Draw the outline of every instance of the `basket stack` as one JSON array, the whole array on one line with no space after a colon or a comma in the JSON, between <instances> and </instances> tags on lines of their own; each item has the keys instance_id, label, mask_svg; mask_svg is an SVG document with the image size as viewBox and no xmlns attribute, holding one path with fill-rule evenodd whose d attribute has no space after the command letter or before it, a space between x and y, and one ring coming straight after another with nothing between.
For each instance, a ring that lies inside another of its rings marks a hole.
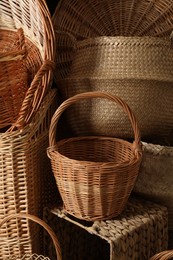
<instances>
[{"instance_id":1,"label":"basket stack","mask_svg":"<svg viewBox=\"0 0 173 260\"><path fill-rule=\"evenodd\" d=\"M46 154L46 149L48 145L48 130L51 118L57 105L57 101L56 90L51 89L54 68L55 46L55 41L54 32L49 11L45 1L44 0L22 1L12 1L4 0L0 2L0 47L2 51L0 55L0 75L2 78L0 85L0 108L4 107L0 112L9 117L0 122L0 141L0 199L1 197L0 216L1 220L6 215L18 213L28 213L41 217L44 205L49 202L53 181L50 174L51 169L49 161ZM9 222L6 228L3 228L0 234L0 259L10 258L13 255L8 246L4 252L5 244L5 238L9 238L12 234L18 238L13 241L15 248L15 252L20 258L25 254L32 254L33 245L39 251L41 244L41 239L38 238L39 233L37 228L32 228L26 219L21 222ZM8 73L4 76L4 71L1 69L6 66ZM7 108L10 113L5 112ZM5 91L1 91L5 87ZM10 54L10 49L13 49Z\"/></svg>"},{"instance_id":2,"label":"basket stack","mask_svg":"<svg viewBox=\"0 0 173 260\"><path fill-rule=\"evenodd\" d=\"M171 137L173 128L173 59L172 37L173 23L172 19L173 13L173 1L165 0L147 1L143 0L115 1L111 0L89 1L72 0L68 3L62 0L58 4L53 16L57 47L55 80L62 98L63 103L60 109L66 107L66 102L87 92L94 93L100 92L122 98L134 113L140 129L140 137L143 142L158 140L158 143ZM76 103L66 111L64 115L73 136L80 138L84 136L97 136L133 140L133 132L127 123L127 115L117 106L112 106L111 102L106 102L102 99L88 100ZM78 184L79 180L75 180L76 167L69 166L66 159L78 165L83 173L87 168L84 161L91 163L90 158L82 160L82 166L79 161L82 147L77 158L68 152L68 157L66 151L72 151L74 147L68 146L71 139L62 142L68 149L64 152L54 140L55 122L51 122L49 143L51 147L48 153L52 161L52 167L58 187L61 191L63 200L66 206L70 199L65 200L64 193L68 185L75 192L80 190L81 186L72 187L73 180ZM153 164L159 169L154 162L151 167L147 168L142 161L144 167L139 169L143 180L145 169L149 169L149 174L154 176ZM96 181L86 181L88 189L84 194L91 194L91 187ZM65 174L73 176L67 183L64 181L61 187L61 181ZM162 167L165 167L165 175L170 170L171 166L166 164L164 160ZM94 143L89 150L92 154ZM110 149L103 148L107 154ZM96 204L92 196L92 204ZM61 171L61 177L56 173ZM143 153L147 151L144 146ZM68 166L64 168L65 161ZM76 214L79 218L84 216ZM135 184L139 184L137 178ZM152 185L156 187L156 181ZM81 176L80 182L84 181ZM151 155L151 162L154 157ZM167 184L164 189L168 188Z\"/></svg>"}]
</instances>

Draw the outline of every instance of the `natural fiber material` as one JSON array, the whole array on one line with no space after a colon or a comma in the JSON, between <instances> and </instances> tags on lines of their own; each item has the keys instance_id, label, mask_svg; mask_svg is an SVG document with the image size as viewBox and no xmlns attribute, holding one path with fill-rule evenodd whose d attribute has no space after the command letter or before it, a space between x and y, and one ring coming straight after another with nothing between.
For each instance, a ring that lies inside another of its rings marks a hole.
<instances>
[{"instance_id":1,"label":"natural fiber material","mask_svg":"<svg viewBox=\"0 0 173 260\"><path fill-rule=\"evenodd\" d=\"M165 260L172 259L173 257L173 250L166 250L164 251L159 253L150 258L150 260Z\"/></svg>"},{"instance_id":2,"label":"natural fiber material","mask_svg":"<svg viewBox=\"0 0 173 260\"><path fill-rule=\"evenodd\" d=\"M62 0L60 0L53 16L53 23L56 30L59 30L72 33L76 38L80 39L99 36L103 35L112 36L118 35L129 36L137 35L142 36L146 35L151 36L169 36L173 28L173 23L172 19L173 13L173 3L169 0L157 0L153 1L137 0L130 0L126 1L122 0L103 0L97 1L89 0L85 1L77 0L72 0L69 2Z\"/></svg>"},{"instance_id":3,"label":"natural fiber material","mask_svg":"<svg viewBox=\"0 0 173 260\"><path fill-rule=\"evenodd\" d=\"M6 216L1 220L0 225L0 229L4 228L2 227L6 227L6 228L10 225L10 221L16 219L26 219L31 220L34 222L38 224L46 230L51 238L54 246L56 250L57 260L61 260L61 250L58 239L57 238L54 232L50 227L50 226L46 224L43 220L33 215L23 213L19 213L17 214L11 214ZM15 254L13 242L11 245L10 242L10 238L7 243L8 244L8 248L11 248L11 253L13 250L14 254L14 255L7 259L16 259L35 260L49 260L49 258L48 257L44 257L41 255L33 254L29 255L27 254L23 256L18 256L20 255ZM14 237L12 232L11 234L9 234L11 237L11 241ZM16 238L15 236L15 239L19 239L18 237ZM21 245L19 246L22 246L22 242ZM1 242L2 244L2 241Z\"/></svg>"},{"instance_id":4,"label":"natural fiber material","mask_svg":"<svg viewBox=\"0 0 173 260\"><path fill-rule=\"evenodd\" d=\"M26 62L27 55L24 34L22 28L17 31L9 35L14 37L13 41L8 36L7 38L8 31L0 30L0 128L8 127L15 122L17 118L23 101L27 90L29 86L27 69Z\"/></svg>"},{"instance_id":5,"label":"natural fiber material","mask_svg":"<svg viewBox=\"0 0 173 260\"><path fill-rule=\"evenodd\" d=\"M127 202L129 196L133 188L138 172L141 160L140 135L138 126L134 114L123 100L117 97L106 93L98 92L90 92L77 95L63 102L56 111L51 121L49 136L49 142L48 155L51 160L52 168L64 205L66 211L71 214L79 218L88 220L105 219L109 219L118 215L122 212ZM61 115L70 105L72 105L78 101L93 98L105 98L119 105L129 117L134 133L134 140L133 144L124 140L114 138L97 136L89 136L64 139L56 143L56 126Z\"/></svg>"},{"instance_id":6,"label":"natural fiber material","mask_svg":"<svg viewBox=\"0 0 173 260\"><path fill-rule=\"evenodd\" d=\"M4 218L4 215L19 212L28 212L32 214L41 216L44 205L46 206L53 198L51 191L55 194L52 183L54 183L51 173L51 167L46 154L46 149L48 146L48 134L50 121L57 105L57 100L56 91L52 90L46 97L31 123L24 127L23 131L17 130L12 132L0 133L0 202L1 200L0 209L0 218ZM4 260L5 257L9 258L10 252L7 245L7 248L2 241L4 237L9 237L13 234L19 238L15 240L18 250L15 254L23 255L23 252L30 254L32 253L32 246L39 248L38 242L41 243L41 239L38 238L38 231L30 227L27 221L23 220L24 221L17 224L14 221L14 225L10 225L2 230L0 234L0 259ZM34 243L33 246L32 239Z\"/></svg>"},{"instance_id":7,"label":"natural fiber material","mask_svg":"<svg viewBox=\"0 0 173 260\"><path fill-rule=\"evenodd\" d=\"M68 47L66 52L64 46L64 55L57 57L57 69L66 77L62 79L61 75L57 74L59 77L56 81L64 100L76 94L88 91L102 91L123 97L134 112L141 128L141 137L156 135L164 136L169 135L173 128L173 122L172 118L173 108L173 60L172 62L173 51L170 41L161 38L151 37L98 37L76 42L70 57ZM80 135L88 131L87 134L116 136L122 138L132 138L133 134L130 127L126 124L126 119L120 111L111 112L113 109L111 104L104 105L103 104L90 104L88 101L85 106L78 104L72 109L67 112L68 120L74 134ZM73 37L69 42L64 42L72 48ZM63 40L60 33L59 45L63 44ZM160 113L158 113L158 107L160 107ZM90 111L89 117L88 110Z\"/></svg>"},{"instance_id":8,"label":"natural fiber material","mask_svg":"<svg viewBox=\"0 0 173 260\"><path fill-rule=\"evenodd\" d=\"M71 78L68 78L58 81L58 86L60 90L63 100L67 99L77 94L89 91L102 91L122 97L125 102L129 105L136 116L140 128L142 140L148 136L164 136L169 135L173 128L173 121L172 117L173 111L173 83L169 82L164 82L152 80L120 79L82 78L84 79ZM133 138L133 132L129 124L127 124L128 120L127 116L122 111L119 107L115 106L108 102L107 103L102 100L85 100L87 101L77 103L67 110L65 116L74 135L104 135L122 138ZM159 108L159 114L158 111L158 106Z\"/></svg>"},{"instance_id":9,"label":"natural fiber material","mask_svg":"<svg viewBox=\"0 0 173 260\"><path fill-rule=\"evenodd\" d=\"M173 173L173 148L171 147L143 142L143 158L137 180L133 191L139 195L164 205L168 208L168 215L169 219L168 226L170 230L173 230L173 197L172 180L173 176L172 171Z\"/></svg>"},{"instance_id":10,"label":"natural fiber material","mask_svg":"<svg viewBox=\"0 0 173 260\"><path fill-rule=\"evenodd\" d=\"M167 249L168 234L167 231L167 211L165 207L153 203L138 199L130 198L123 213L119 216L111 220L103 221L95 221L94 223L90 223L78 220L71 217L62 210L56 208L52 210L53 214L47 210L44 218L56 232L61 245L62 257L65 260L88 259L93 260L97 259L124 260L148 260L150 257L159 252ZM53 259L53 252L51 242L47 236L46 243L46 247L50 254L47 254Z\"/></svg>"},{"instance_id":11,"label":"natural fiber material","mask_svg":"<svg viewBox=\"0 0 173 260\"><path fill-rule=\"evenodd\" d=\"M52 78L53 74L52 70L54 66L55 48L55 41L54 32L49 11L45 1L43 0L29 1L25 1L21 0L16 2L15 1L4 0L0 2L0 30L7 30L13 32L19 28L22 28L25 36L25 41L29 40L34 46L34 48L29 45L27 50L27 52L29 48L31 52L27 61L27 65L30 69L28 74L31 81L27 92L21 108L19 114L16 125L21 128L29 121L32 115L36 112L40 105L43 98L49 90L52 82ZM37 48L40 51L36 51Z\"/></svg>"}]
</instances>

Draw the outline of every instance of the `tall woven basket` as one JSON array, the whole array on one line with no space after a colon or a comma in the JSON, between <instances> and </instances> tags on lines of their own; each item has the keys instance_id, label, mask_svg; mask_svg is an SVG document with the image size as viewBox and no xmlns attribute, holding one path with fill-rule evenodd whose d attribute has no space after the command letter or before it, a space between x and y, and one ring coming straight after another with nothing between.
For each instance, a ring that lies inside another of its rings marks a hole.
<instances>
[{"instance_id":1,"label":"tall woven basket","mask_svg":"<svg viewBox=\"0 0 173 260\"><path fill-rule=\"evenodd\" d=\"M135 183L142 157L140 137L139 129L134 115L126 103L120 98L107 93L97 92L88 92L76 95L63 102L56 111L52 118L49 133L49 142L48 155L51 160L52 168L60 194L64 204L65 211L78 218L87 220L108 219L112 218L120 214L124 208ZM109 102L111 101L118 104L128 116L132 125L135 137L133 144L125 140L103 136L93 136L75 137L63 139L56 143L56 127L59 119L64 110L78 101L92 98L107 98Z\"/></svg>"},{"instance_id":2,"label":"tall woven basket","mask_svg":"<svg viewBox=\"0 0 173 260\"><path fill-rule=\"evenodd\" d=\"M29 85L22 103L16 120L6 129L2 129L0 133L0 196L1 200L0 213L0 219L5 215L20 212L41 216L43 207L50 200L51 183L52 179L49 174L51 167L46 154L46 149L48 145L48 129L51 118L57 105L57 100L56 91L51 89L54 65L55 47L55 41L54 32L49 11L44 0L14 1L2 0L0 3L0 36L6 37L8 42L14 43L14 36L18 29L22 29L24 34L27 53L26 64ZM20 248L20 241L16 241L19 245L17 255L21 256L25 249L25 253L31 254L32 250L32 237L37 238L34 246L39 247L38 242L42 243L37 237L37 232L29 227L28 222L24 220L20 226L8 226L8 229L3 229L0 235L0 242L5 237L17 234L23 242L30 241ZM3 254L3 242L0 245L0 259L10 258L11 254L7 249ZM50 185L47 190L45 188Z\"/></svg>"},{"instance_id":3,"label":"tall woven basket","mask_svg":"<svg viewBox=\"0 0 173 260\"><path fill-rule=\"evenodd\" d=\"M32 220L33 222L38 224L45 229L51 238L55 248L57 257L57 260L61 260L62 258L61 254L61 250L58 239L57 238L54 232L50 227L50 226L46 224L43 220L35 216L30 214L19 213L17 214L11 214L4 217L0 223L0 234L2 230L8 228L9 225L14 225L12 226L19 225L19 221L21 224L21 219ZM19 240L21 238L17 237L17 239L12 232L11 235L10 233L11 237L7 238L4 238L5 241L4 245L3 250L3 252L7 252L6 251L9 247L11 248L12 256L11 258L7 258L9 259L18 260L16 259L35 260L37 259L42 260L49 260L49 258L35 253L31 255L27 254L23 255L22 257L18 255L17 256L14 240L13 242L11 241L15 239ZM20 245L22 248L22 241L20 241ZM4 241L2 240L1 241L2 244Z\"/></svg>"},{"instance_id":4,"label":"tall woven basket","mask_svg":"<svg viewBox=\"0 0 173 260\"><path fill-rule=\"evenodd\" d=\"M88 91L101 91L110 93L124 98L131 108L136 114L140 126L142 139L148 136L165 136L169 135L173 128L173 122L172 118L173 108L173 59L172 61L173 51L170 40L154 37L142 36L144 37L130 36L109 37L103 36L91 38L76 42L72 36L68 41L64 41L65 33L59 32L59 46L64 43L64 50L69 44L69 47L62 57L59 56L57 68L60 68L63 78L58 74L60 77L56 81L64 100L76 94ZM69 124L73 132L78 135L83 134L103 135L104 134L121 138L132 138L133 134L132 130L126 123L126 118L122 111L116 110L109 104L96 104L89 116L88 111L91 107L89 100L85 105L81 104L76 104L73 109L69 110L67 114ZM71 48L71 64L69 53ZM66 40L71 36L67 33ZM160 111L158 114L158 107L160 107Z\"/></svg>"}]
</instances>

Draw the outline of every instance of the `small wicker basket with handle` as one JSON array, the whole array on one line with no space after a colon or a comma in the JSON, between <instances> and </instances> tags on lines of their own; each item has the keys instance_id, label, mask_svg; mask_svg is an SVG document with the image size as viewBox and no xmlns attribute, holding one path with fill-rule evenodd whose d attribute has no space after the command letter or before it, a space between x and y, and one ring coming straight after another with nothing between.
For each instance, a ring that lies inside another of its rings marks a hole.
<instances>
[{"instance_id":1,"label":"small wicker basket with handle","mask_svg":"<svg viewBox=\"0 0 173 260\"><path fill-rule=\"evenodd\" d=\"M26 219L31 220L36 223L43 227L48 233L50 236L52 240L56 251L57 259L57 260L61 260L62 259L61 250L58 239L57 238L54 232L47 223L46 223L41 219L33 215L25 213L19 213L15 214L11 214L9 215L4 217L0 223L0 228L1 230L6 223L6 226L10 225L13 222L9 222L13 219L17 219L22 218ZM19 259L28 260L49 260L49 258L41 255L34 254L30 255L26 254L27 255L22 256L22 258L16 255L10 255L8 259L12 259L15 260ZM8 241L8 247L10 244L10 238ZM13 233L8 235L12 238ZM15 252L15 249L14 251L12 250L11 252ZM7 223L8 222L10 223Z\"/></svg>"},{"instance_id":2,"label":"small wicker basket with handle","mask_svg":"<svg viewBox=\"0 0 173 260\"><path fill-rule=\"evenodd\" d=\"M173 259L173 250L168 250L158 253L149 259L152 260L164 260Z\"/></svg>"},{"instance_id":3,"label":"small wicker basket with handle","mask_svg":"<svg viewBox=\"0 0 173 260\"><path fill-rule=\"evenodd\" d=\"M91 221L99 219L110 219L120 214L123 210L136 181L142 156L141 150L140 133L135 117L128 105L120 98L107 93L99 92L88 92L73 96L62 103L52 117L49 133L49 142L48 155L51 160L52 168L64 205L65 211L78 218ZM105 98L119 105L127 113L133 128L135 138L133 144L125 140L103 136L97 136L75 137L63 139L56 143L56 127L59 119L64 110L78 101L93 98Z\"/></svg>"}]
</instances>

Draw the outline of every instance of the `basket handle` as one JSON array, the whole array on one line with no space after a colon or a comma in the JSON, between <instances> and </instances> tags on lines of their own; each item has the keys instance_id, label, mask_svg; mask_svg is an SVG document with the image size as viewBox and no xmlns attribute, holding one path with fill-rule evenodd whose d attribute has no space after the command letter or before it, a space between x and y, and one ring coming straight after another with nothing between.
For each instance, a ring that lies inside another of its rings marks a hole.
<instances>
[{"instance_id":1,"label":"basket handle","mask_svg":"<svg viewBox=\"0 0 173 260\"><path fill-rule=\"evenodd\" d=\"M42 80L47 72L48 73L50 72L48 71L53 71L55 67L55 63L54 62L49 60L45 60L41 67L36 74L29 88L26 93L25 97L22 103L21 108L19 112L19 116L15 123L10 127L8 131L12 131L16 128L20 130L24 128L25 124L26 125L33 114L38 108L45 94L46 89L44 88L42 88ZM28 112L28 111L31 106L31 101L32 103L32 110Z\"/></svg>"},{"instance_id":2,"label":"basket handle","mask_svg":"<svg viewBox=\"0 0 173 260\"><path fill-rule=\"evenodd\" d=\"M152 260L165 260L172 259L173 255L173 250L166 250L164 251L163 251L159 253L158 253L149 259Z\"/></svg>"},{"instance_id":3,"label":"basket handle","mask_svg":"<svg viewBox=\"0 0 173 260\"><path fill-rule=\"evenodd\" d=\"M50 128L49 133L49 143L50 147L52 147L56 145L56 130L57 124L61 115L64 111L67 108L78 101L85 99L98 98L106 98L116 103L120 106L121 106L124 111L128 116L130 120L134 133L134 141L133 143L134 151L137 152L141 151L140 132L137 122L136 118L129 106L120 97L104 92L95 91L93 92L87 92L75 95L75 96L69 98L62 103L55 112L51 120Z\"/></svg>"},{"instance_id":4,"label":"basket handle","mask_svg":"<svg viewBox=\"0 0 173 260\"><path fill-rule=\"evenodd\" d=\"M49 225L39 218L33 215L26 213L15 213L17 214L12 214L5 217L3 219L0 223L0 228L1 228L3 224L4 224L10 220L16 218L23 218L31 220L36 223L43 227L48 233L50 236L53 242L56 252L57 256L57 260L62 260L61 248L60 247L59 242L54 232L50 227Z\"/></svg>"}]
</instances>

